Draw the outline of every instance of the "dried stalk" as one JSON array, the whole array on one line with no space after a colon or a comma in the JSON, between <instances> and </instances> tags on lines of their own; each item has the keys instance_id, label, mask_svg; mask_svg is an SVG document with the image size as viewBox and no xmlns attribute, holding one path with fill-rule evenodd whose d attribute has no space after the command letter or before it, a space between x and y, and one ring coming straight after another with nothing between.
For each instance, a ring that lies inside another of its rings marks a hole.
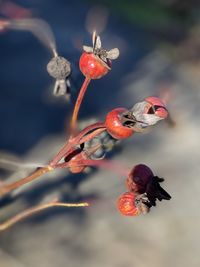
<instances>
[{"instance_id":1,"label":"dried stalk","mask_svg":"<svg viewBox=\"0 0 200 267\"><path fill-rule=\"evenodd\" d=\"M56 201L52 201L46 204L36 206L26 210L18 214L4 222L0 224L0 231L3 231L9 228L18 222L26 218L43 210L54 207L66 207L70 208L79 207L86 207L90 205L86 202L78 203L65 203Z\"/></svg>"}]
</instances>

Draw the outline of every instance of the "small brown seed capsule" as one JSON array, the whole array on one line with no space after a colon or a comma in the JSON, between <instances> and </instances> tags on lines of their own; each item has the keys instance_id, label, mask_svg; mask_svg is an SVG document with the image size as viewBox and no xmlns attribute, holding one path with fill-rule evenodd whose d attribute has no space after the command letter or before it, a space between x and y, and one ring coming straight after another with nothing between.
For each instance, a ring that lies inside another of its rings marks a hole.
<instances>
[{"instance_id":1,"label":"small brown seed capsule","mask_svg":"<svg viewBox=\"0 0 200 267\"><path fill-rule=\"evenodd\" d=\"M49 75L58 80L62 80L69 76L71 72L71 69L70 62L63 57L58 56L53 58L52 58L48 64L47 65L47 70L49 74Z\"/></svg>"}]
</instances>

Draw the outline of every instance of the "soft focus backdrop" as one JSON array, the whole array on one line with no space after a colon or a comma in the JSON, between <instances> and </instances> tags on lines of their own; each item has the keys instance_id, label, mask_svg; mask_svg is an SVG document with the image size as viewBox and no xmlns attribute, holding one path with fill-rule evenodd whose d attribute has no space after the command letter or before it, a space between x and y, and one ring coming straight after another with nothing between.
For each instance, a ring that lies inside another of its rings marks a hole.
<instances>
[{"instance_id":1,"label":"soft focus backdrop","mask_svg":"<svg viewBox=\"0 0 200 267\"><path fill-rule=\"evenodd\" d=\"M130 107L135 103L150 95L160 95L168 99L168 106L176 127L171 127L163 121L148 134L136 135L120 144L107 156L130 167L138 163L148 164L156 174L165 178L164 187L172 196L172 200L162 202L147 215L134 218L122 217L115 208L115 200L125 189L124 178L117 173L105 170L93 170L88 173L79 175L71 175L64 171L54 172L0 200L0 218L2 222L7 218L31 206L46 202L55 197L68 202L84 201L88 200L93 204L88 208L68 210L60 208L48 210L17 224L0 235L0 267L61 267L65 266L82 267L127 267L131 266L144 267L166 267L170 266L183 267L200 267L199 245L200 235L199 231L200 219L199 141L200 61L200 12L199 1L176 0L104 1L65 0L51 1L6 1L0 0L0 18L11 17L29 16L41 18L47 21L55 34L59 54L65 56L72 64L72 94L70 102L52 96L53 81L46 71L46 66L52 55L31 33L23 31L0 31L0 112L1 116L0 141L0 181L4 182L16 180L30 173L33 169L23 167L23 163L45 164L63 144L67 127L67 119L71 114L73 105L83 78L78 68L79 58L83 44L91 45L91 32L95 28L100 35L105 48L119 47L121 53L120 58L113 63L112 71L101 80L93 81L90 85L80 113L81 124L86 125L89 121L103 119L109 110L118 106ZM9 164L10 161L17 162L17 165Z\"/></svg>"}]
</instances>

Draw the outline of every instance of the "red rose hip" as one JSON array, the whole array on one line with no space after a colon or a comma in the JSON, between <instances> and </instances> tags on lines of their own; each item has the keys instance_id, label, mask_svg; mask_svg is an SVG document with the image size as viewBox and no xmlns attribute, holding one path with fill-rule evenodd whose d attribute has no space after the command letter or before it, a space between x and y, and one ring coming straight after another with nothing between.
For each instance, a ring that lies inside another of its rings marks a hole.
<instances>
[{"instance_id":1,"label":"red rose hip","mask_svg":"<svg viewBox=\"0 0 200 267\"><path fill-rule=\"evenodd\" d=\"M132 129L130 127L126 126L123 125L122 119L123 113L129 112L128 111L128 110L124 108L116 108L108 113L106 117L105 124L107 131L113 138L118 139L122 139L130 137L134 133Z\"/></svg>"},{"instance_id":2,"label":"red rose hip","mask_svg":"<svg viewBox=\"0 0 200 267\"><path fill-rule=\"evenodd\" d=\"M130 192L126 192L119 197L117 201L117 207L119 211L122 215L129 216L136 216L140 214L140 210L138 208L136 204L136 198L134 194L135 193Z\"/></svg>"},{"instance_id":3,"label":"red rose hip","mask_svg":"<svg viewBox=\"0 0 200 267\"><path fill-rule=\"evenodd\" d=\"M98 79L107 74L107 73L110 69L108 65L105 63L97 56L92 53L89 53L85 52L81 55L80 59L79 64L80 69L84 76L89 78L92 79Z\"/></svg>"},{"instance_id":4,"label":"red rose hip","mask_svg":"<svg viewBox=\"0 0 200 267\"><path fill-rule=\"evenodd\" d=\"M80 69L83 74L83 75L89 79L98 79L106 75L111 68L111 60L117 59L119 55L119 51L117 47L108 51L102 48L101 44L101 40L99 36L94 32L92 37L93 47L86 46L82 46L84 51L80 58L79 65Z\"/></svg>"}]
</instances>

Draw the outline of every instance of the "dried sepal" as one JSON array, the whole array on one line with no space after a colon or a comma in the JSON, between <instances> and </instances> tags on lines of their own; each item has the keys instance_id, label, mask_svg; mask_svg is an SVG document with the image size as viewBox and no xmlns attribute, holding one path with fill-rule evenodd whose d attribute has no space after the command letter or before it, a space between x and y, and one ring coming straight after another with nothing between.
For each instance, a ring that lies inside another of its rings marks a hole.
<instances>
[{"instance_id":1,"label":"dried sepal","mask_svg":"<svg viewBox=\"0 0 200 267\"><path fill-rule=\"evenodd\" d=\"M133 129L133 131L138 132L142 132L148 128L155 125L156 124L161 120L165 119L168 115L168 112L164 104L159 98L155 97L148 97L143 101L136 103L128 112L123 114L123 123L127 126Z\"/></svg>"},{"instance_id":2,"label":"dried sepal","mask_svg":"<svg viewBox=\"0 0 200 267\"><path fill-rule=\"evenodd\" d=\"M108 51L102 48L102 44L101 41L100 36L97 35L95 31L93 33L92 39L93 47L85 46L84 44L83 49L83 50L88 53L92 53L97 56L103 61L106 63L108 63L109 60L114 60L118 58L119 56L119 50L118 48L114 48Z\"/></svg>"},{"instance_id":3,"label":"dried sepal","mask_svg":"<svg viewBox=\"0 0 200 267\"><path fill-rule=\"evenodd\" d=\"M119 56L119 49L118 48L114 48L108 51L107 52L107 58L112 59L110 60L114 60L118 58Z\"/></svg>"},{"instance_id":4,"label":"dried sepal","mask_svg":"<svg viewBox=\"0 0 200 267\"><path fill-rule=\"evenodd\" d=\"M145 214L149 213L151 206L150 201L145 193L144 194L138 195L137 194L135 202L137 207L140 214Z\"/></svg>"},{"instance_id":5,"label":"dried sepal","mask_svg":"<svg viewBox=\"0 0 200 267\"><path fill-rule=\"evenodd\" d=\"M171 197L160 185L160 183L164 181L164 179L157 176L153 176L151 180L152 181L148 183L146 187L146 192L149 198L158 199L160 201L164 199L165 200L170 200L171 198Z\"/></svg>"},{"instance_id":6,"label":"dried sepal","mask_svg":"<svg viewBox=\"0 0 200 267\"><path fill-rule=\"evenodd\" d=\"M93 52L93 48L85 45L84 44L83 49L84 51L88 53L92 53Z\"/></svg>"}]
</instances>

